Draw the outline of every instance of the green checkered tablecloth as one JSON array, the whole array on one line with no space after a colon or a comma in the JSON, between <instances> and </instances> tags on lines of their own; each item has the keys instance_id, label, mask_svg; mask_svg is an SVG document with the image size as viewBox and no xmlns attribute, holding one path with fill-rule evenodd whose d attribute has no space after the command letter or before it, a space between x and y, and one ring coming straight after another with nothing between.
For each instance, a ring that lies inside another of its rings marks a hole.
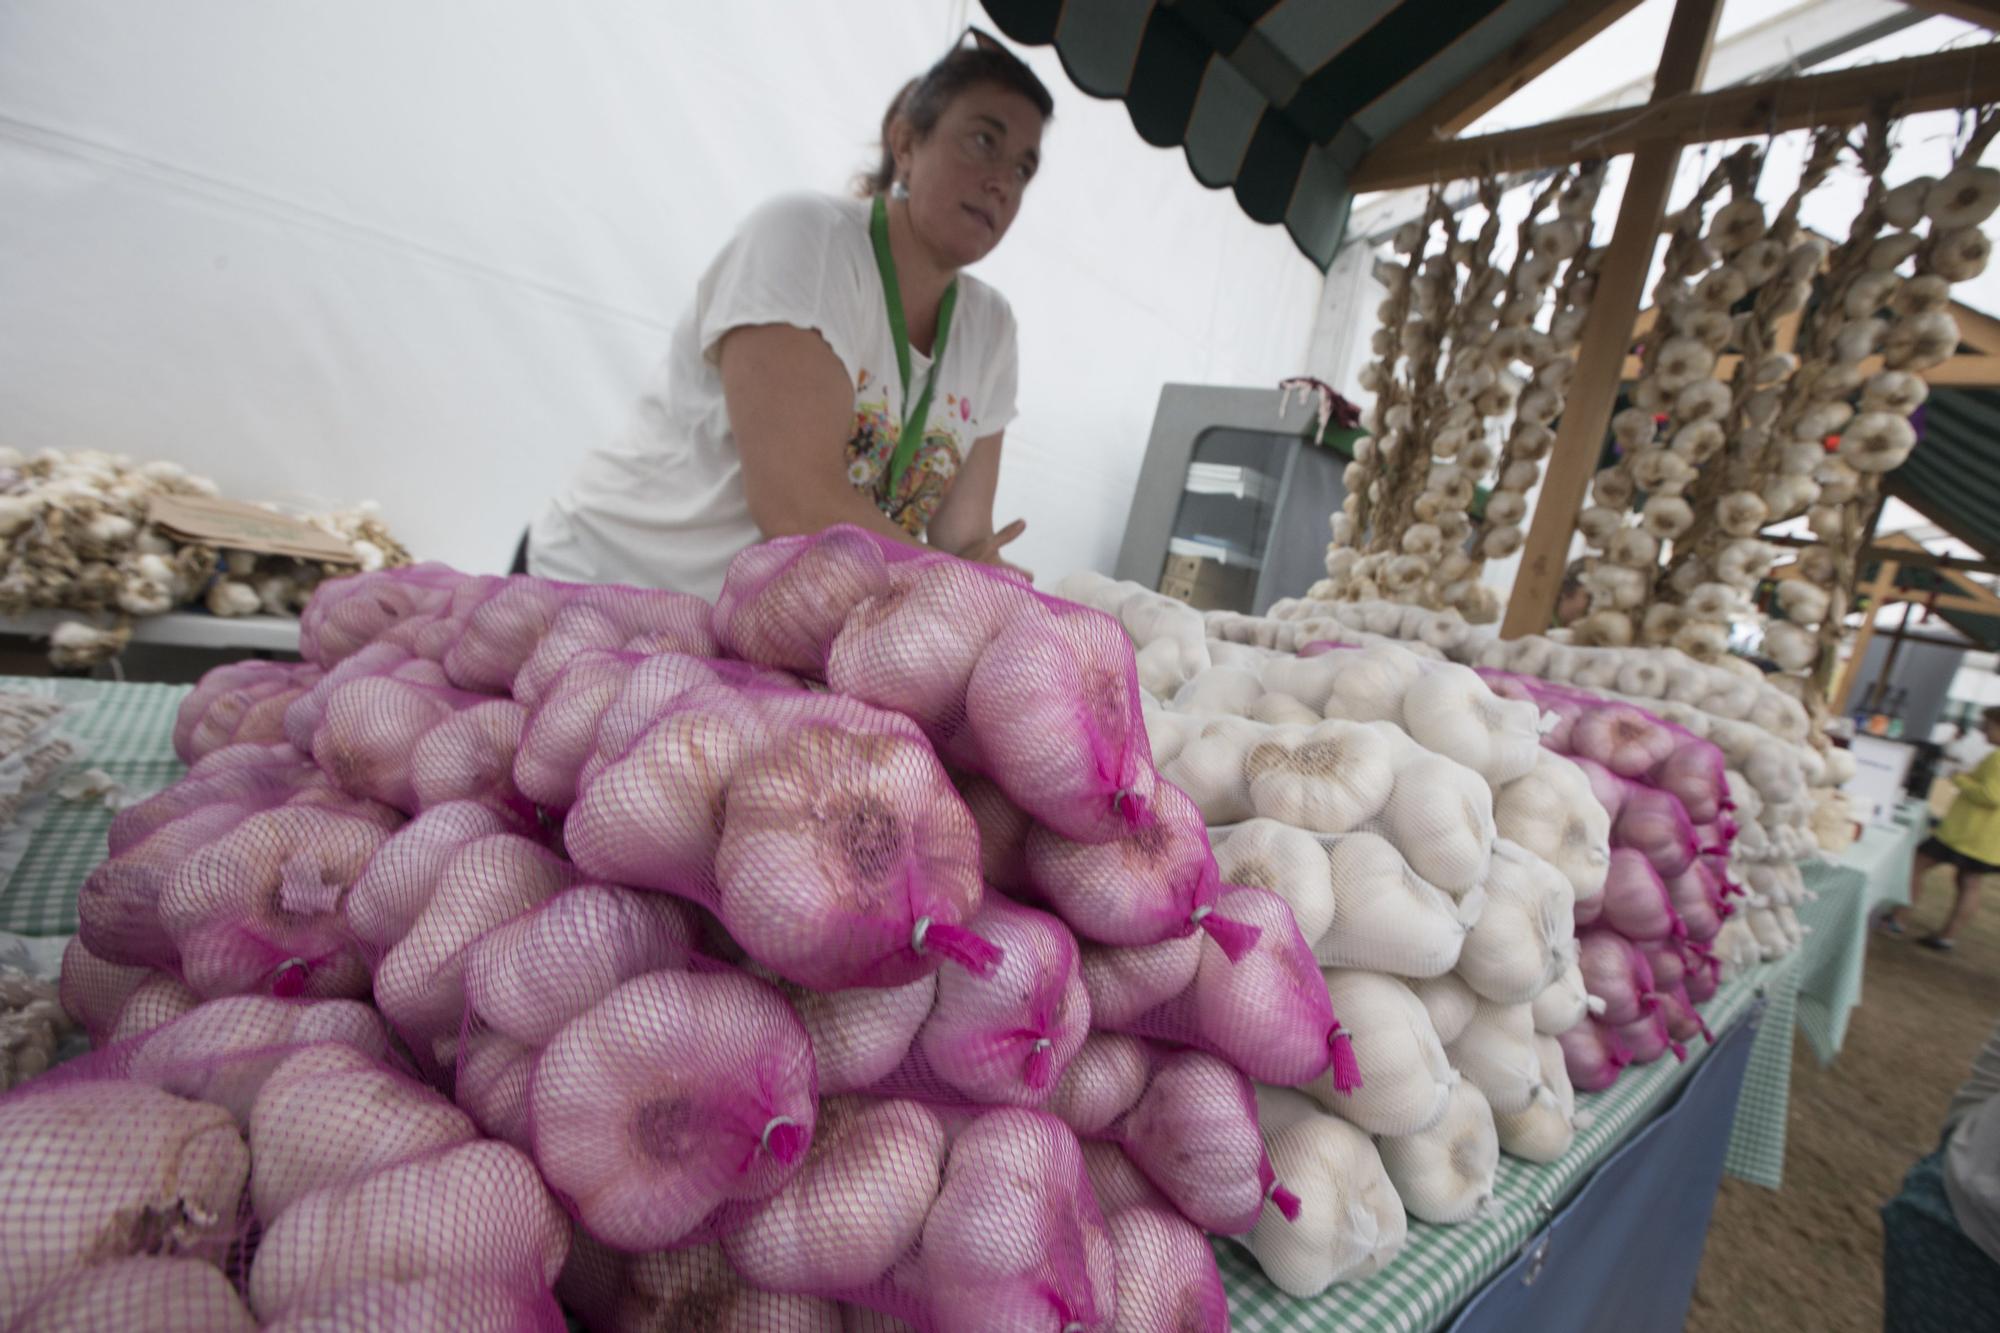
<instances>
[{"instance_id":1,"label":"green checkered tablecloth","mask_svg":"<svg viewBox=\"0 0 2000 1333\"><path fill-rule=\"evenodd\" d=\"M1819 896L1798 910L1799 921L1809 928L1798 995L1798 1022L1822 1065L1830 1063L1841 1049L1851 1011L1860 1003L1870 922L1879 905L1906 902L1915 848L1928 835L1928 813L1922 802L1908 801L1896 813L1903 822L1893 827L1870 827L1838 860L1808 864L1804 870L1805 885Z\"/></svg>"},{"instance_id":2,"label":"green checkered tablecloth","mask_svg":"<svg viewBox=\"0 0 2000 1333\"><path fill-rule=\"evenodd\" d=\"M0 677L0 689L55 690L56 696L72 710L64 719L65 733L84 745L83 765L102 769L130 793L146 793L162 788L185 771L170 745L175 712L192 687L181 685L122 683L61 679L53 681ZM96 802L78 803L51 797L46 814L32 833L25 854L0 891L0 930L23 935L68 935L77 929L76 901L80 883L104 856L111 812Z\"/></svg>"},{"instance_id":3,"label":"green checkered tablecloth","mask_svg":"<svg viewBox=\"0 0 2000 1333\"><path fill-rule=\"evenodd\" d=\"M1318 1297L1299 1300L1269 1284L1248 1252L1227 1241L1216 1241L1218 1259L1230 1299L1232 1326L1243 1333L1322 1333L1333 1330L1397 1330L1414 1333L1437 1328L1541 1231L1555 1211L1618 1145L1649 1121L1685 1080L1708 1044L1698 1039L1685 1066L1669 1058L1628 1072L1606 1093L1581 1095L1577 1101L1594 1117L1562 1159L1543 1167L1502 1156L1493 1211L1487 1219L1454 1227L1412 1221L1405 1251L1370 1280L1337 1285ZM1752 1018L1759 996L1795 981L1796 955L1761 967L1725 985L1703 1011L1718 1037L1739 1021L1760 1021L1752 1073L1763 1054L1763 1037L1776 1025L1784 1035L1782 1069L1790 1071L1789 1006L1781 1024L1774 1013ZM1783 1095L1780 1089L1776 1152L1782 1157ZM1754 1153L1768 1154L1771 1144L1761 1140Z\"/></svg>"}]
</instances>

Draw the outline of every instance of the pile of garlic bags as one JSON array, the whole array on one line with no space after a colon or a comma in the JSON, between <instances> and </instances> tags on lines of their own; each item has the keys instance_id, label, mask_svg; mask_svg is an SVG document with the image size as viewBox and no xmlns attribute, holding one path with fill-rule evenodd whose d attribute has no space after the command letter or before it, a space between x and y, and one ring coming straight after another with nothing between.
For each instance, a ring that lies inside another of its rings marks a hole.
<instances>
[{"instance_id":1,"label":"pile of garlic bags","mask_svg":"<svg viewBox=\"0 0 2000 1333\"><path fill-rule=\"evenodd\" d=\"M398 1071L390 1034L376 1012L349 999L289 1003L255 995L214 1000L176 1015L138 999L149 977L96 962L72 949L65 963L63 1000L102 1042L118 1024L121 1038L0 1100L0 1139L10 1168L0 1207L9 1260L0 1281L0 1318L13 1330L148 1329L187 1333L344 1328L561 1329L552 1287L569 1244L568 1222L523 1153L482 1138L466 1113Z\"/></svg>"},{"instance_id":2,"label":"pile of garlic bags","mask_svg":"<svg viewBox=\"0 0 2000 1333\"><path fill-rule=\"evenodd\" d=\"M1794 911L1810 895L1801 881L1800 864L1844 847L1850 826L1846 798L1839 788L1854 775L1854 757L1815 726L1790 677L1765 675L1744 659L1728 656L1703 664L1670 647L1587 648L1541 635L1501 641L1450 614L1390 603L1333 603L1304 600L1277 603L1268 618L1212 618L1211 629L1236 636L1255 635L1296 646L1355 641L1374 635L1407 638L1412 652L1435 652L1460 663L1533 677L1611 701L1628 703L1717 746L1726 762L1737 830L1726 873L1747 888L1746 911L1728 921L1716 949L1725 960L1743 963L1783 956L1804 939Z\"/></svg>"},{"instance_id":3,"label":"pile of garlic bags","mask_svg":"<svg viewBox=\"0 0 2000 1333\"><path fill-rule=\"evenodd\" d=\"M162 614L183 606L200 605L216 616L296 615L319 583L342 570L293 559L191 544L168 535L148 521L149 503L157 496L216 496L219 487L169 461L144 462L98 451L22 453L0 447L0 539L6 543L4 569L0 569L0 614L17 615L34 608L110 616L108 629L81 621L66 622L57 632L52 653L58 667L83 667L117 654L130 639L129 618ZM408 564L411 556L390 534L376 505L365 503L350 509L304 516L304 522L350 543L363 570Z\"/></svg>"},{"instance_id":4,"label":"pile of garlic bags","mask_svg":"<svg viewBox=\"0 0 2000 1333\"><path fill-rule=\"evenodd\" d=\"M108 1057L156 1029L244 999L290 1012L366 1000L399 1041L393 1069L450 1096L491 1149L528 1164L564 1213L557 1297L586 1326L751 1329L1226 1328L1228 1311L1207 1234L1242 1235L1301 1289L1382 1266L1403 1244L1406 1193L1449 1151L1444 1122L1494 1133L1446 1067L1437 1119L1404 1118L1403 1146L1379 1149L1354 1122L1388 1123L1400 1078L1384 1012L1430 1022L1412 989L1377 971L1325 974L1287 896L1218 865L1200 807L1153 763L1132 643L1114 621L990 571L841 529L745 551L714 608L681 594L466 576L431 565L329 582L302 617L303 664L221 668L188 698L175 737L189 775L113 820L107 859L84 885L63 996ZM1381 797L1358 820L1428 852L1451 969L1496 878L1489 782L1389 728L1345 723L1376 756L1372 780L1455 788L1475 829L1440 828L1436 802ZM1319 739L1274 756L1258 797L1326 811ZM1523 996L1494 1023L1528 1020L1517 960L1496 943L1491 984ZM227 1272L257 1318L292 1302L259 1303L256 1254ZM41 1299L84 1300L100 1275L73 1263ZM1493 770L1535 762L1532 737L1511 734ZM1273 1101L1296 1089L1315 1109L1273 1129ZM285 1113L317 1136L321 1109L295 1098ZM1523 886L1515 932L1544 929ZM452 1279L419 1251L411 1278Z\"/></svg>"},{"instance_id":5,"label":"pile of garlic bags","mask_svg":"<svg viewBox=\"0 0 2000 1333\"><path fill-rule=\"evenodd\" d=\"M1577 765L1544 748L1539 707L1499 696L1469 668L1391 641L1401 624L1382 623L1337 634L1352 646L1301 656L1297 624L1263 617L1208 616L1212 637L1199 654L1180 645L1205 618L1133 585L1080 574L1059 585L1065 594L1119 617L1166 696L1148 702L1147 729L1162 775L1188 792L1210 825L1223 878L1266 886L1288 900L1353 1044L1362 1086L1342 1097L1319 1085L1258 1091L1265 1135L1278 1173L1309 1202L1298 1227L1254 1230L1248 1245L1275 1282L1301 1296L1376 1270L1380 1257L1361 1237L1317 1216L1290 1163L1323 1163L1351 1179L1371 1148L1409 1215L1444 1224L1477 1218L1492 1190L1500 1151L1544 1163L1568 1151L1577 1114L1561 1035L1586 1023L1598 1002L1586 992L1574 924L1599 910L1612 861L1610 820ZM1311 1220L1333 1241L1303 1231Z\"/></svg>"}]
</instances>

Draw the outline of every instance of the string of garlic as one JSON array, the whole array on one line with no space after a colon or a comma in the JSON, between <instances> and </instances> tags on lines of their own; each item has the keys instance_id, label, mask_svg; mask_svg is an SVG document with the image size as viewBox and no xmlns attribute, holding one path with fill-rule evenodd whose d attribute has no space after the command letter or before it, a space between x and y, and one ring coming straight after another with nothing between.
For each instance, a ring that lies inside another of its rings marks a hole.
<instances>
[{"instance_id":1,"label":"string of garlic","mask_svg":"<svg viewBox=\"0 0 2000 1333\"><path fill-rule=\"evenodd\" d=\"M1858 373L1825 377L1832 386L1854 379L1855 409L1841 431L1837 457L1824 460L1814 474L1820 489L1808 521L1819 544L1800 553L1798 576L1779 585L1780 604L1791 630L1767 629L1766 651L1799 679L1809 709L1821 713L1861 566L1869 519L1878 503L1882 476L1905 460L1918 441L1908 419L1929 393L1921 374L1955 354L1960 334L1949 310L1950 284L1978 277L1991 251L1979 227L2000 205L2000 172L1977 163L2000 129L2000 108L1980 108L1950 172L1939 181L1924 176L1887 190L1882 178L1890 159L1889 126L1880 116L1867 125L1860 154L1870 181L1868 195L1850 238L1832 260L1840 285L1829 284L1828 318L1814 332L1814 346L1845 353L1879 336L1884 368L1863 379ZM1907 262L1914 271L1907 279L1897 271Z\"/></svg>"},{"instance_id":2,"label":"string of garlic","mask_svg":"<svg viewBox=\"0 0 2000 1333\"><path fill-rule=\"evenodd\" d=\"M1492 350L1505 364L1518 360L1531 366L1531 377L1516 401L1512 424L1497 463L1496 482L1462 569L1442 562L1437 575L1444 583L1441 599L1476 624L1497 619L1500 608L1498 594L1478 580L1486 560L1515 554L1524 540L1528 493L1541 481L1541 463L1554 444L1553 422L1560 415L1573 373L1581 328L1595 284L1595 263L1602 255L1590 245L1591 219L1604 177L1603 163L1587 163L1557 175L1535 198L1520 225L1516 254L1554 259L1554 265L1517 268L1512 298L1503 306ZM1546 284L1536 282L1543 266L1552 273L1561 265L1561 278L1547 331L1534 327L1545 303ZM1557 218L1542 223L1539 217L1550 200L1556 200Z\"/></svg>"},{"instance_id":3,"label":"string of garlic","mask_svg":"<svg viewBox=\"0 0 2000 1333\"><path fill-rule=\"evenodd\" d=\"M1591 504L1579 515L1578 528L1597 555L1586 566L1583 583L1590 596L1590 612L1573 629L1579 643L1618 648L1639 639L1658 572L1662 545L1681 535L1693 520L1683 494L1698 473L1688 454L1721 446L1708 440L1717 406L1712 377L1718 349L1730 333L1729 307L1745 294L1743 277L1725 261L1745 245L1753 222L1738 205L1750 196L1744 180L1754 181L1756 150L1746 147L1719 164L1702 183L1690 203L1667 218L1668 243L1653 299L1657 324L1642 346L1640 377L1630 395L1632 405L1613 416L1612 428L1621 455L1592 479ZM1727 184L1736 184L1735 197L1702 229L1707 204ZM1675 625L1671 642L1680 643L1686 626ZM1644 509L1633 512L1641 490L1646 496ZM1654 621L1655 641L1665 627ZM1753 225L1761 233L1761 211Z\"/></svg>"}]
</instances>

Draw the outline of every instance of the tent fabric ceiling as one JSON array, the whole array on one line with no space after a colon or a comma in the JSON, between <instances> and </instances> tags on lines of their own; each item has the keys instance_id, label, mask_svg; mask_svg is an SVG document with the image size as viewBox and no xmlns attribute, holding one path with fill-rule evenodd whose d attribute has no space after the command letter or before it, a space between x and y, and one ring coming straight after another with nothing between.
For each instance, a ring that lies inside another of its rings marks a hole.
<instances>
[{"instance_id":1,"label":"tent fabric ceiling","mask_svg":"<svg viewBox=\"0 0 2000 1333\"><path fill-rule=\"evenodd\" d=\"M1989 559L2000 559L2000 390L1938 387L1929 395L1923 408L1922 443L1888 479L1890 490L1943 528L1980 550Z\"/></svg>"},{"instance_id":2,"label":"tent fabric ceiling","mask_svg":"<svg viewBox=\"0 0 2000 1333\"><path fill-rule=\"evenodd\" d=\"M1501 54L1563 7L1563 0L1070 0L981 0L1004 35L1021 44L1054 45L1074 83L1093 96L1124 99L1139 135L1157 147L1182 147L1195 177L1211 188L1231 188L1246 214L1264 224L1284 224L1301 250L1324 270L1342 243L1351 199L1347 174L1373 145L1421 115L1437 97Z\"/></svg>"}]
</instances>

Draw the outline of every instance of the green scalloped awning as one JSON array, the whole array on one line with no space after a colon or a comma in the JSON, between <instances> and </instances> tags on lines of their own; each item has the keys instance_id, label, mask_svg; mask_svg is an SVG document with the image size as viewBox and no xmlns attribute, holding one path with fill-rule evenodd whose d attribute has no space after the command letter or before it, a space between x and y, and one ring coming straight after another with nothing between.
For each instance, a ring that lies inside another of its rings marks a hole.
<instances>
[{"instance_id":1,"label":"green scalloped awning","mask_svg":"<svg viewBox=\"0 0 2000 1333\"><path fill-rule=\"evenodd\" d=\"M1303 252L1324 270L1344 238L1351 197L1347 175L1373 145L1421 115L1438 96L1498 57L1564 7L1564 0L981 0L999 30L1016 43L1054 46L1075 85L1095 97L1123 99L1139 135L1155 147L1181 147L1196 178L1211 188L1231 188L1247 216L1264 224L1283 224Z\"/></svg>"}]
</instances>

